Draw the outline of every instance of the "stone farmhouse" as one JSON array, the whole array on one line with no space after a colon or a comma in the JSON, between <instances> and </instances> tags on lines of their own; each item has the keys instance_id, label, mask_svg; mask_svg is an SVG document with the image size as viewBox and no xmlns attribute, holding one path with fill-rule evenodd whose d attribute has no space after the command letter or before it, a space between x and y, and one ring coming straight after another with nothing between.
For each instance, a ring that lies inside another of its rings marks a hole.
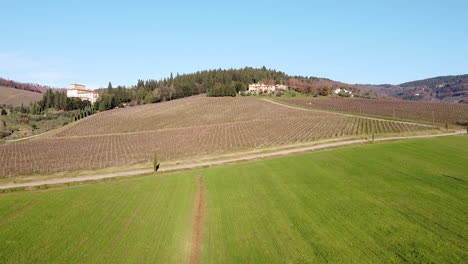
<instances>
[{"instance_id":1,"label":"stone farmhouse","mask_svg":"<svg viewBox=\"0 0 468 264\"><path fill-rule=\"evenodd\" d=\"M70 88L67 91L67 97L72 98L78 98L82 100L87 100L91 102L93 105L99 98L99 94L93 91L89 90L87 90L85 85L77 84L71 84Z\"/></svg>"},{"instance_id":2,"label":"stone farmhouse","mask_svg":"<svg viewBox=\"0 0 468 264\"><path fill-rule=\"evenodd\" d=\"M347 90L346 88L342 87L343 88L338 88L332 91L334 93L332 94L341 95L339 94L346 95L352 97L353 97L352 91Z\"/></svg>"},{"instance_id":3,"label":"stone farmhouse","mask_svg":"<svg viewBox=\"0 0 468 264\"><path fill-rule=\"evenodd\" d=\"M284 91L288 90L288 87L285 85L278 84L274 85L270 85L261 83L258 83L254 84L249 84L248 90L250 93L254 93L257 94L261 92L266 93L271 93L280 91Z\"/></svg>"}]
</instances>

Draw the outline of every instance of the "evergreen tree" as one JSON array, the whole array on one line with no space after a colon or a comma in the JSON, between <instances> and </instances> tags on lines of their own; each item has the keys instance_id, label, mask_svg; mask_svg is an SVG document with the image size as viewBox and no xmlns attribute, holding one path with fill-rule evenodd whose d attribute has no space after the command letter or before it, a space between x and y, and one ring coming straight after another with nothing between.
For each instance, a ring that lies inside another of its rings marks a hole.
<instances>
[{"instance_id":1,"label":"evergreen tree","mask_svg":"<svg viewBox=\"0 0 468 264\"><path fill-rule=\"evenodd\" d=\"M108 83L107 92L110 94L112 94L113 90L112 83L110 82Z\"/></svg>"}]
</instances>

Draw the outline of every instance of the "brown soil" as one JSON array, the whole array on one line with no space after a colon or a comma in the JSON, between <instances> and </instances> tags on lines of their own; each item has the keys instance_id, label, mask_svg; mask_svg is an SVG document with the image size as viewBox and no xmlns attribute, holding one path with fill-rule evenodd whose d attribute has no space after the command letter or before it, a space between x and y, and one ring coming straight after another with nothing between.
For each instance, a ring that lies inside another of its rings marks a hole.
<instances>
[{"instance_id":1,"label":"brown soil","mask_svg":"<svg viewBox=\"0 0 468 264\"><path fill-rule=\"evenodd\" d=\"M203 230L205 214L205 189L203 181L203 178L200 174L198 177L198 190L196 195L194 211L193 218L193 223L191 245L191 249L190 264L198 264L200 261L202 246Z\"/></svg>"}]
</instances>

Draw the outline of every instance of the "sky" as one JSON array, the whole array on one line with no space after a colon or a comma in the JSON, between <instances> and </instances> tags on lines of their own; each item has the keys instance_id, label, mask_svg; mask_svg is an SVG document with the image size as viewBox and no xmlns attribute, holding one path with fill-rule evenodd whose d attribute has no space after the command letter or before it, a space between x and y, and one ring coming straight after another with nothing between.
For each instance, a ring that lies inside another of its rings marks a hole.
<instances>
[{"instance_id":1,"label":"sky","mask_svg":"<svg viewBox=\"0 0 468 264\"><path fill-rule=\"evenodd\" d=\"M0 0L0 77L58 87L67 87L72 83L82 83L91 88L106 87L109 81L115 85L133 85L140 79L160 79L176 73L186 73L215 68L267 67L295 75L324 77L348 83L392 84L444 75L468 74L468 0L422 1L417 0L329 1L258 1L254 0L216 1L90 1L84 0L50 1Z\"/></svg>"}]
</instances>

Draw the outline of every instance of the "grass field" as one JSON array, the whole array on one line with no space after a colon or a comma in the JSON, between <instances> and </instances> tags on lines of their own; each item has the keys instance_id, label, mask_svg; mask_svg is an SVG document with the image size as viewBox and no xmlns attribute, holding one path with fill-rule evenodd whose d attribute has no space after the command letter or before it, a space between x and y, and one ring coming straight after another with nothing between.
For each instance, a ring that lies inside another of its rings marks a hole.
<instances>
[{"instance_id":1,"label":"grass field","mask_svg":"<svg viewBox=\"0 0 468 264\"><path fill-rule=\"evenodd\" d=\"M206 232L204 239L204 262L216 263L392 263L399 262L422 263L462 263L468 260L468 227L466 222L468 215L468 168L466 164L468 157L468 137L453 137L449 138L409 141L340 149L208 170L204 174L208 196Z\"/></svg>"},{"instance_id":2,"label":"grass field","mask_svg":"<svg viewBox=\"0 0 468 264\"><path fill-rule=\"evenodd\" d=\"M150 177L129 181L115 182L41 192L35 192L0 196L0 263L185 263L190 254L191 209L195 192L194 180L187 176L175 176L173 177Z\"/></svg>"},{"instance_id":3,"label":"grass field","mask_svg":"<svg viewBox=\"0 0 468 264\"><path fill-rule=\"evenodd\" d=\"M107 263L139 262L164 263L189 263L192 217L198 176L202 175L206 192L206 204L201 263L433 263L466 263L468 256L468 170L466 163L468 156L468 138L464 136L448 137L373 144L322 151L272 159L183 172L156 177L152 176L34 192L20 192L0 195L0 263L56 262Z\"/></svg>"}]
</instances>

